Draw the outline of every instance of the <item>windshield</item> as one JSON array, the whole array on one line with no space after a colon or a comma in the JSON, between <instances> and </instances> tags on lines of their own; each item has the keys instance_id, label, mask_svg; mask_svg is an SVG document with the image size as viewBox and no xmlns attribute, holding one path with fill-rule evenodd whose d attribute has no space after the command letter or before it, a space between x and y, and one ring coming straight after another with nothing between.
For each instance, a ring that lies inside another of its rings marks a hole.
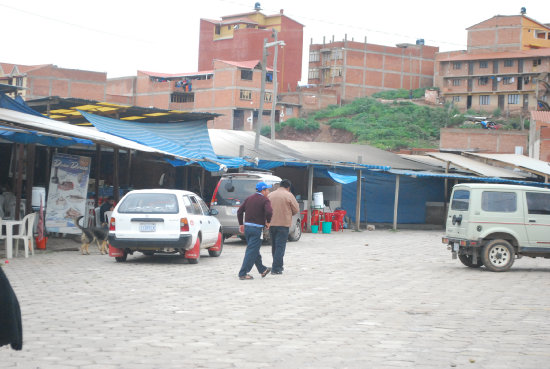
<instances>
[{"instance_id":1,"label":"windshield","mask_svg":"<svg viewBox=\"0 0 550 369\"><path fill-rule=\"evenodd\" d=\"M224 206L234 206L239 205L249 196L256 192L255 186L258 180L246 180L232 179L222 180L219 186L216 196L217 204Z\"/></svg>"},{"instance_id":2,"label":"windshield","mask_svg":"<svg viewBox=\"0 0 550 369\"><path fill-rule=\"evenodd\" d=\"M176 195L172 194L152 193L138 193L134 194L128 194L123 200L118 209L118 213L136 213L159 214L177 214L179 211Z\"/></svg>"}]
</instances>

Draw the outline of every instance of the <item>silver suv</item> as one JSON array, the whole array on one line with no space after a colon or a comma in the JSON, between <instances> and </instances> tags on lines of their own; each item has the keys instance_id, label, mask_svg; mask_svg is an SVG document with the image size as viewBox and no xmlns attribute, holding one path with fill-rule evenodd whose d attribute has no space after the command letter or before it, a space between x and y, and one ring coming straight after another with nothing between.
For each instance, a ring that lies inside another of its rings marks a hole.
<instances>
[{"instance_id":1,"label":"silver suv","mask_svg":"<svg viewBox=\"0 0 550 369\"><path fill-rule=\"evenodd\" d=\"M464 265L475 268L483 265L488 269L496 272L509 270L515 259L524 256L550 258L550 190L527 186L496 184L460 184L454 186L446 223L446 235L443 239L443 243L447 244L453 258L459 258Z\"/></svg>"},{"instance_id":2,"label":"silver suv","mask_svg":"<svg viewBox=\"0 0 550 369\"><path fill-rule=\"evenodd\" d=\"M221 224L223 229L224 239L236 235L244 239L244 235L239 232L239 226L237 218L237 210L245 199L254 193L256 184L261 181L274 186L272 190L276 189L282 179L268 172L242 172L238 173L224 174L219 181L213 195L210 208L218 211L217 217ZM301 224L300 213L293 216L293 220L289 232L289 241L298 241L301 236ZM268 242L269 233L265 232L263 241Z\"/></svg>"}]
</instances>

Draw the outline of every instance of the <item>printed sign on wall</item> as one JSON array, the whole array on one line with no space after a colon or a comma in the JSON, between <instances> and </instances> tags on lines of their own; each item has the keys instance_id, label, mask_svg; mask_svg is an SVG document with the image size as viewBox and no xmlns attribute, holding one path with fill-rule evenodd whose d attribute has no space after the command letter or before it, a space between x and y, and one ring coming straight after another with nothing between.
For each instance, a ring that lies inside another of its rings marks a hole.
<instances>
[{"instance_id":1,"label":"printed sign on wall","mask_svg":"<svg viewBox=\"0 0 550 369\"><path fill-rule=\"evenodd\" d=\"M46 228L48 232L79 234L81 231L76 227L74 223L77 217L86 215L86 201L91 161L89 157L78 156L58 153L53 156L46 211Z\"/></svg>"}]
</instances>

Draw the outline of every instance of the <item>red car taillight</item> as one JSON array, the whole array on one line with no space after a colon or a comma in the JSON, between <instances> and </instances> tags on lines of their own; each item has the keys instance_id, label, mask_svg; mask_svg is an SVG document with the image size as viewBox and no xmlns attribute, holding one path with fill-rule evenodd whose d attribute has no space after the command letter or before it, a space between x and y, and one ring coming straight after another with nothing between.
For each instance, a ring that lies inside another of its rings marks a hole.
<instances>
[{"instance_id":1,"label":"red car taillight","mask_svg":"<svg viewBox=\"0 0 550 369\"><path fill-rule=\"evenodd\" d=\"M220 180L216 186L215 190L214 190L210 205L217 205L217 200L216 196L217 196L218 189L222 181Z\"/></svg>"},{"instance_id":2,"label":"red car taillight","mask_svg":"<svg viewBox=\"0 0 550 369\"><path fill-rule=\"evenodd\" d=\"M180 231L183 232L188 232L189 230L189 224L187 218L181 218L180 221Z\"/></svg>"},{"instance_id":3,"label":"red car taillight","mask_svg":"<svg viewBox=\"0 0 550 369\"><path fill-rule=\"evenodd\" d=\"M115 219L116 218L111 217L110 220L109 227L109 231L114 231L116 230Z\"/></svg>"}]
</instances>

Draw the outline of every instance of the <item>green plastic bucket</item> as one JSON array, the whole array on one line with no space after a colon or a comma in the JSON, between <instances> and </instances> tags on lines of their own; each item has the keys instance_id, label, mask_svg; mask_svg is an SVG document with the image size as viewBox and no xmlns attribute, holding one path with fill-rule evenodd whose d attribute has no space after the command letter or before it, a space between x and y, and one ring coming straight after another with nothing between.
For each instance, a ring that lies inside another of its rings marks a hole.
<instances>
[{"instance_id":1,"label":"green plastic bucket","mask_svg":"<svg viewBox=\"0 0 550 369\"><path fill-rule=\"evenodd\" d=\"M331 233L332 223L333 222L322 222L322 233Z\"/></svg>"},{"instance_id":2,"label":"green plastic bucket","mask_svg":"<svg viewBox=\"0 0 550 369\"><path fill-rule=\"evenodd\" d=\"M319 226L317 225L311 225L311 232L314 233L318 233Z\"/></svg>"}]
</instances>

